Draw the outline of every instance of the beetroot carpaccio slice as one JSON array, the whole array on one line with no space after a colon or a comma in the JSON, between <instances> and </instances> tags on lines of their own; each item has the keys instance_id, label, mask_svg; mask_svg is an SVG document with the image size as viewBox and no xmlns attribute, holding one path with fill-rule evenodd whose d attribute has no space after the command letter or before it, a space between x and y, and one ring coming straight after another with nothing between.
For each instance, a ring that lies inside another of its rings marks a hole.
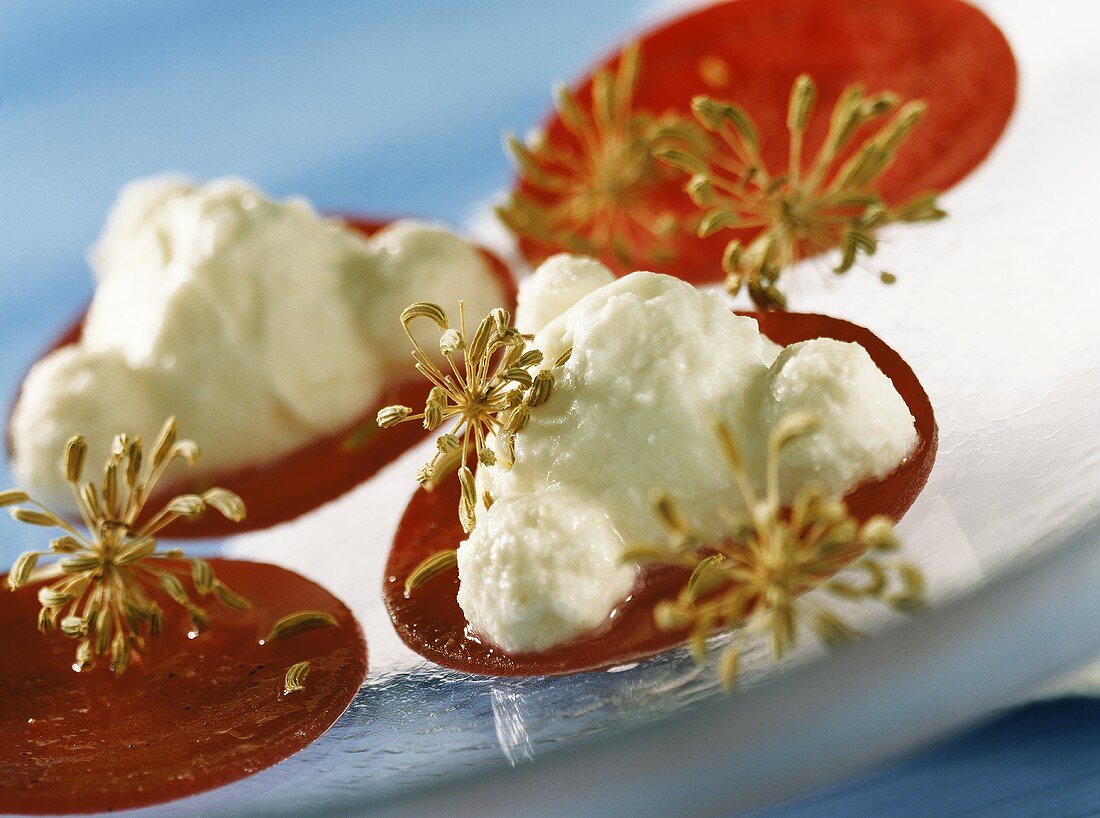
<instances>
[{"instance_id":1,"label":"beetroot carpaccio slice","mask_svg":"<svg viewBox=\"0 0 1100 818\"><path fill-rule=\"evenodd\" d=\"M887 203L898 204L925 191L944 191L972 172L996 144L1015 106L1018 68L1004 33L981 11L961 0L729 0L671 20L637 37L642 65L633 97L633 109L658 115L672 111L691 119L690 100L700 94L737 103L754 119L761 136L761 153L767 168L786 169L789 146L786 118L790 89L797 76L808 73L818 85L816 112L809 124L803 155L809 158L825 138L830 113L844 88L858 82L869 92L891 91L903 99L923 99L930 107L876 187ZM697 282L720 280L722 250L732 237L750 241L755 231L722 231L701 239L691 230L680 230L668 242L671 261L624 261L610 245L600 259L620 275L643 267ZM682 190L686 177L673 173L667 180L641 192L632 205L654 214L668 214L684 225L701 213ZM554 111L542 125L549 150L583 157L580 143ZM621 51L604 60L573 86L581 110L591 105L593 78L600 69L618 67ZM533 264L567 248L521 235L518 240L525 257ZM556 195L539 188L521 175L515 190L536 202L553 202Z\"/></svg>"},{"instance_id":2,"label":"beetroot carpaccio slice","mask_svg":"<svg viewBox=\"0 0 1100 818\"><path fill-rule=\"evenodd\" d=\"M395 629L406 645L427 659L445 667L478 674L512 676L565 674L597 669L646 658L684 643L687 632L659 630L653 623L653 607L660 600L674 597L689 576L684 570L667 567L649 568L640 575L631 597L616 610L605 628L543 653L507 654L467 631L467 623L456 600L458 577L456 568L424 584L407 598L404 593L404 580L421 561L437 551L456 547L465 537L455 513L459 490L456 480L447 480L430 493L418 489L407 507L396 534L386 567L383 592ZM916 421L918 444L910 458L882 480L862 484L845 497L851 512L862 521L878 513L897 520L904 516L926 483L935 458L938 435L931 402L913 371L896 352L865 328L840 319L814 314L770 312L750 314L759 321L762 333L781 346L815 338L828 338L861 344L899 392Z\"/></svg>"},{"instance_id":3,"label":"beetroot carpaccio slice","mask_svg":"<svg viewBox=\"0 0 1100 818\"><path fill-rule=\"evenodd\" d=\"M141 654L119 678L106 666L78 673L72 669L74 641L55 632L43 636L36 629L38 603L32 588L19 593L0 593L0 625L5 635L5 650L0 653L0 727L5 738L0 747L0 812L37 814L82 813L130 809L184 797L238 780L289 757L321 736L348 707L367 672L367 647L362 631L349 610L325 589L290 571L269 564L217 559L209 561L219 577L252 603L250 611L238 612L212 604L213 628L196 635L189 634L190 622L180 609L160 637L148 638ZM263 643L275 621L300 608L332 613L338 626L314 629ZM290 665L309 660L311 668L303 690L284 694L284 677Z\"/></svg>"}]
</instances>

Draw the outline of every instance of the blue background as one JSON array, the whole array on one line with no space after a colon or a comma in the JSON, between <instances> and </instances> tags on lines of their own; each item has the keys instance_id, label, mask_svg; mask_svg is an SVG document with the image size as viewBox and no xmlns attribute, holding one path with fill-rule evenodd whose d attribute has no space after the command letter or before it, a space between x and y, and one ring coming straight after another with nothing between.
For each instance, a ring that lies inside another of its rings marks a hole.
<instances>
[{"instance_id":1,"label":"blue background","mask_svg":"<svg viewBox=\"0 0 1100 818\"><path fill-rule=\"evenodd\" d=\"M81 4L48 0L4 0L0 12L0 398L7 405L28 363L90 295L92 285L82 259L120 185L133 177L173 169L203 178L233 173L252 179L274 195L305 194L324 210L433 216L461 224L509 180L510 171L500 146L502 131L532 126L547 108L551 81L573 76L623 37L648 9L638 0L542 2L412 0L401 4L344 0L305 3L209 0L104 0ZM1100 804L1100 703L1077 700L1030 706L913 758L884 766L838 788L770 811L769 815L1097 814ZM21 546L14 525L0 527L0 562L7 563ZM0 488L10 482L5 464L0 464Z\"/></svg>"}]
</instances>

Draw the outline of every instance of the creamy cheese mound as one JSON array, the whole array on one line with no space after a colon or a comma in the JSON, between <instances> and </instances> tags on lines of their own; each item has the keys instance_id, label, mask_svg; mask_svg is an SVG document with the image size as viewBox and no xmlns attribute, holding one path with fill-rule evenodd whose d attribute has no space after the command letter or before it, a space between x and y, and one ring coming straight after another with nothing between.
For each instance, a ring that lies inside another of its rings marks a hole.
<instances>
[{"instance_id":1,"label":"creamy cheese mound","mask_svg":"<svg viewBox=\"0 0 1100 818\"><path fill-rule=\"evenodd\" d=\"M911 453L917 441L913 417L891 382L876 366L866 349L858 344L822 338L793 344L785 348L774 362L757 394L756 411L760 431L770 429L782 416L794 411L807 411L816 417L820 426L814 434L788 443L781 454L781 492L788 503L800 486L813 482L839 495L866 480L883 478Z\"/></svg>"},{"instance_id":2,"label":"creamy cheese mound","mask_svg":"<svg viewBox=\"0 0 1100 818\"><path fill-rule=\"evenodd\" d=\"M577 634L597 628L630 592L635 573L621 562L623 543L605 515L594 504L566 489L553 489L508 497L494 504L491 511L458 551L460 582L458 601L475 632L492 635L493 643L508 652L539 651L568 640Z\"/></svg>"},{"instance_id":3,"label":"creamy cheese mound","mask_svg":"<svg viewBox=\"0 0 1100 818\"><path fill-rule=\"evenodd\" d=\"M125 186L89 259L97 285L79 344L53 352L31 368L11 420L15 475L23 486L68 508L72 502L59 473L59 456L69 436L82 432L89 440L89 463L104 462L112 436L123 431L150 439L169 415L176 415L187 435L199 441L204 452L200 467L205 474L271 461L318 437L339 431L371 408L387 378L407 371L409 348L399 323L400 312L410 303L427 299L453 309L462 296L471 315L480 315L501 303L502 293L485 260L473 247L443 228L413 221L396 222L369 239L337 220L321 217L305 199L271 200L242 180L225 179L199 185L177 177L154 177Z\"/></svg>"},{"instance_id":4,"label":"creamy cheese mound","mask_svg":"<svg viewBox=\"0 0 1100 818\"><path fill-rule=\"evenodd\" d=\"M703 536L718 536L725 530L720 510L740 508L740 496L708 419L721 418L740 439L748 472L762 483L767 440L774 422L792 410L812 411L821 421L820 428L783 452L779 477L788 499L808 479L838 497L866 479L882 477L910 455L917 441L913 416L890 382L861 346L821 338L781 349L761 335L755 319L734 315L722 298L670 277L641 271L591 290L570 305L564 302L576 279L595 280L592 261L555 257L520 286L521 304L548 293L545 310L528 309L546 322L534 342L550 362L571 346L572 355L556 376L555 390L517 437L514 467L480 467L477 480L495 500L459 551L460 605L479 634L507 650L540 650L582 634L619 602L600 595L590 617L550 618L544 631L538 627L539 612L576 604L576 565L589 566L580 555L593 542L601 555L614 539L628 546L656 542L661 536L650 507L654 491L668 491ZM519 515L511 510L521 497L528 509L582 498L586 511L573 516L568 549L560 526L548 535L539 530L548 514ZM571 557L563 563L538 560L549 536ZM485 615L487 610L508 611L508 616ZM530 589L540 586L536 603Z\"/></svg>"},{"instance_id":5,"label":"creamy cheese mound","mask_svg":"<svg viewBox=\"0 0 1100 818\"><path fill-rule=\"evenodd\" d=\"M595 259L562 253L552 256L544 262L524 281L517 297L516 328L525 333L536 333L587 294L614 281L614 276L607 268Z\"/></svg>"}]
</instances>

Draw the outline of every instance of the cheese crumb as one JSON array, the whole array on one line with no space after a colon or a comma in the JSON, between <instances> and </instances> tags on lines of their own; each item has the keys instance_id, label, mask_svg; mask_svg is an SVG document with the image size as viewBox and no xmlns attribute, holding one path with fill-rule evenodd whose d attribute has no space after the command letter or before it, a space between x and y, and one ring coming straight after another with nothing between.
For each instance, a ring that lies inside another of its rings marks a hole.
<instances>
[{"instance_id":1,"label":"cheese crumb","mask_svg":"<svg viewBox=\"0 0 1100 818\"><path fill-rule=\"evenodd\" d=\"M527 278L521 282L518 291L516 321L517 328L524 333L537 333L586 295L613 281L614 277L610 270L593 258L566 254L557 254L547 259Z\"/></svg>"},{"instance_id":2,"label":"cheese crumb","mask_svg":"<svg viewBox=\"0 0 1100 818\"><path fill-rule=\"evenodd\" d=\"M497 646L510 653L542 651L604 624L614 607L628 595L634 583L634 569L621 564L622 542L601 510L568 490L552 489L508 497L495 503L458 551L459 590L458 601L475 632L489 635Z\"/></svg>"},{"instance_id":3,"label":"cheese crumb","mask_svg":"<svg viewBox=\"0 0 1100 818\"><path fill-rule=\"evenodd\" d=\"M812 482L834 493L844 493L865 480L884 478L911 453L918 441L914 421L903 399L860 344L830 339L817 339L787 346L769 370L755 406L760 429L770 429L783 415L798 411L810 412L820 422L816 431L785 446L781 462L782 492L785 502L791 502L798 487Z\"/></svg>"}]
</instances>

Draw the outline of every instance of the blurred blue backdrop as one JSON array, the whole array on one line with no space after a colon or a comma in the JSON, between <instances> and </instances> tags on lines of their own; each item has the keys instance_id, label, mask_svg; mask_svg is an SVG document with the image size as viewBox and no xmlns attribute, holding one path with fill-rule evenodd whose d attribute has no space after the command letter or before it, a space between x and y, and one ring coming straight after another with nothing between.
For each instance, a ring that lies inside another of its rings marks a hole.
<instances>
[{"instance_id":1,"label":"blurred blue backdrop","mask_svg":"<svg viewBox=\"0 0 1100 818\"><path fill-rule=\"evenodd\" d=\"M638 0L561 0L546 2L410 0L400 3L328 0L300 3L251 0L104 0L80 4L58 0L5 0L0 6L0 395L6 407L26 366L92 292L83 257L120 185L136 176L177 169L200 178L239 173L277 195L304 194L324 210L431 216L462 223L509 180L510 171L500 146L502 131L531 127L548 108L551 81L571 78L621 39L655 4ZM806 815L1095 814L1100 807L1100 704L1065 702L1031 708L913 759L884 767L842 787L768 814ZM13 525L0 528L0 563L7 563L21 546ZM0 489L10 483L6 465L0 463Z\"/></svg>"}]
</instances>

